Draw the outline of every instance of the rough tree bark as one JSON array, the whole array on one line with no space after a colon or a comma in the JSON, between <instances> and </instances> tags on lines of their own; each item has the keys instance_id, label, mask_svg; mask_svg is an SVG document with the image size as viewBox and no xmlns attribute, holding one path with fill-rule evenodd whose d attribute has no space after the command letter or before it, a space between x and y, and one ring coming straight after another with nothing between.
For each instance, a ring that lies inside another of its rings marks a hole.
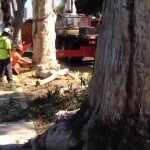
<instances>
[{"instance_id":1,"label":"rough tree bark","mask_svg":"<svg viewBox=\"0 0 150 150\"><path fill-rule=\"evenodd\" d=\"M33 0L33 4L34 8L33 13L34 11L33 29L33 44L34 42L33 49L33 64L38 65L40 65L40 71L44 71L47 70L51 66L57 66L56 54L55 43L56 36L55 29L56 15L52 7L52 0L44 0L36 1L38 0ZM47 64L50 64L50 66L49 65ZM37 73L38 75L38 70Z\"/></svg>"},{"instance_id":2,"label":"rough tree bark","mask_svg":"<svg viewBox=\"0 0 150 150\"><path fill-rule=\"evenodd\" d=\"M5 27L12 27L13 23L13 17L11 13L11 8L10 1L8 0L1 0L1 8L3 12L3 19Z\"/></svg>"},{"instance_id":3,"label":"rough tree bark","mask_svg":"<svg viewBox=\"0 0 150 150\"><path fill-rule=\"evenodd\" d=\"M55 125L42 135L33 140L29 143L33 150L38 150L42 149L47 150L97 150L101 149L110 150L127 150L125 149L134 150L148 150L150 145L149 140L150 130L150 97L149 99L150 91L150 64L149 60L150 56L150 0L122 0L118 1L114 0L105 0L103 7L103 19L102 21L103 31L99 36L97 47L95 67L90 89L89 96L90 101L88 101L82 106L80 110L73 118L66 122L62 122Z\"/></svg>"}]
</instances>

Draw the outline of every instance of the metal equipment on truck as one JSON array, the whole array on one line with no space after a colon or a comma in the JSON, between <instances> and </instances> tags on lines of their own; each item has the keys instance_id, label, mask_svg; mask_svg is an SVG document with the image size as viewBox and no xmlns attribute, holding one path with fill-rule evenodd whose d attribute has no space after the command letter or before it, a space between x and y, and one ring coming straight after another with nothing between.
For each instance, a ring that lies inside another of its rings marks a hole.
<instances>
[{"instance_id":1,"label":"metal equipment on truck","mask_svg":"<svg viewBox=\"0 0 150 150\"><path fill-rule=\"evenodd\" d=\"M57 58L68 57L93 57L95 56L95 52L98 34L96 32L96 27L92 27L92 20L90 17L83 14L79 15L80 14L76 14L76 11L74 1L76 0L67 0L66 3L65 9L62 15L60 16L58 16L58 18L56 22L56 40Z\"/></svg>"},{"instance_id":2,"label":"metal equipment on truck","mask_svg":"<svg viewBox=\"0 0 150 150\"><path fill-rule=\"evenodd\" d=\"M75 0L64 0L66 4L63 13L60 15L58 15L55 28L56 30L56 47L57 51L56 52L57 59L66 57L68 58L77 57L83 58L84 57L94 57L95 55L97 39L98 35L96 31L96 27L92 25L92 18L83 14L77 14L76 11L75 4ZM32 29L32 20L25 22L22 29L22 38L26 40L31 37Z\"/></svg>"}]
</instances>

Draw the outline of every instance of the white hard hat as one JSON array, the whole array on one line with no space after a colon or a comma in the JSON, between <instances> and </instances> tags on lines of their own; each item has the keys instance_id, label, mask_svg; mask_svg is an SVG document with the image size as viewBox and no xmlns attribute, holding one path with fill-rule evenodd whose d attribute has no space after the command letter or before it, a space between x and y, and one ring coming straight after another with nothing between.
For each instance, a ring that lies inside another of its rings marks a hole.
<instances>
[{"instance_id":1,"label":"white hard hat","mask_svg":"<svg viewBox=\"0 0 150 150\"><path fill-rule=\"evenodd\" d=\"M4 28L4 30L3 31L10 34L11 36L11 29L9 28Z\"/></svg>"}]
</instances>

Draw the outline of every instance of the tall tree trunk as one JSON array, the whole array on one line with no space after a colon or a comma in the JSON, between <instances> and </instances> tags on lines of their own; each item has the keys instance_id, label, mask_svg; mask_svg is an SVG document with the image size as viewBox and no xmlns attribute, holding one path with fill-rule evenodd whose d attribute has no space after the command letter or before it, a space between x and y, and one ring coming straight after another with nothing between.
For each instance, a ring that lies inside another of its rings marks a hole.
<instances>
[{"instance_id":1,"label":"tall tree trunk","mask_svg":"<svg viewBox=\"0 0 150 150\"><path fill-rule=\"evenodd\" d=\"M1 0L1 8L3 12L3 19L5 27L12 27L13 25L13 17L11 13L11 8L10 1L8 0Z\"/></svg>"},{"instance_id":2,"label":"tall tree trunk","mask_svg":"<svg viewBox=\"0 0 150 150\"><path fill-rule=\"evenodd\" d=\"M37 150L41 149L50 150L98 150L102 149L109 150L127 150L125 149L134 150L148 150L150 145L149 131L150 127L150 97L149 99L150 91L150 61L149 63L150 54L150 0L123 0L119 1L113 0L105 0L103 8L103 19L102 21L103 31L99 36L97 47L95 67L89 94L90 101L87 101L81 108L81 109L73 118L66 122L62 122L55 125L42 135L39 136L30 143L33 150Z\"/></svg>"},{"instance_id":3,"label":"tall tree trunk","mask_svg":"<svg viewBox=\"0 0 150 150\"><path fill-rule=\"evenodd\" d=\"M24 7L27 0L12 0L12 3L14 15L14 27L13 38L13 42L15 45L22 44L21 33L21 28L23 24L24 11ZM15 3L17 5L17 9L15 11L15 5L14 7Z\"/></svg>"},{"instance_id":4,"label":"tall tree trunk","mask_svg":"<svg viewBox=\"0 0 150 150\"><path fill-rule=\"evenodd\" d=\"M13 33L13 44L18 45L16 44L20 44L22 43L21 36L21 28L23 23L24 11L24 7L27 0L1 0L1 8L3 12L3 19L5 26L6 27L10 27L12 28L14 32Z\"/></svg>"},{"instance_id":5,"label":"tall tree trunk","mask_svg":"<svg viewBox=\"0 0 150 150\"><path fill-rule=\"evenodd\" d=\"M39 1L33 0L34 11L33 30L33 64L37 65L41 65L43 66L42 68L48 69L47 66L49 64L53 65L57 64L56 57L55 41L56 37L55 28L56 17L57 17L52 8L52 0L41 0Z\"/></svg>"}]
</instances>

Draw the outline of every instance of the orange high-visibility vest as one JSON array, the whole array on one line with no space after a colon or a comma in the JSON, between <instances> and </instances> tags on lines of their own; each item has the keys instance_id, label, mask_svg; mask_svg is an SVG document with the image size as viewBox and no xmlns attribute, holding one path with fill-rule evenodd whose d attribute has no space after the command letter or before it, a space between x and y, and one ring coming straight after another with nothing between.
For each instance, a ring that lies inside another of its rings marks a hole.
<instances>
[{"instance_id":1,"label":"orange high-visibility vest","mask_svg":"<svg viewBox=\"0 0 150 150\"><path fill-rule=\"evenodd\" d=\"M15 65L20 61L21 57L18 53L19 52L17 52L13 50L12 52L11 50L12 63L13 67Z\"/></svg>"}]
</instances>

